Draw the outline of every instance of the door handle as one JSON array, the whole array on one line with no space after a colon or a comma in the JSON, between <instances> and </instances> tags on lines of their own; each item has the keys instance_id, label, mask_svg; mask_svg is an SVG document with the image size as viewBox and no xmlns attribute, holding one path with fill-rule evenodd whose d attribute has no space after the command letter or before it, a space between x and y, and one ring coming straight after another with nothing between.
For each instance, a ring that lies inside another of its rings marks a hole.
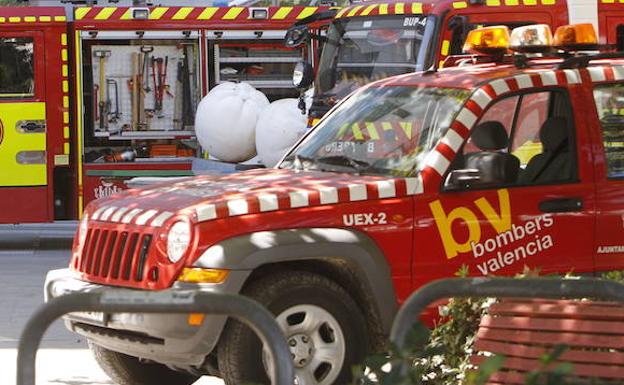
<instances>
[{"instance_id":1,"label":"door handle","mask_svg":"<svg viewBox=\"0 0 624 385\"><path fill-rule=\"evenodd\" d=\"M18 121L16 125L18 132L25 133L44 133L46 130L46 120L21 120L23 121Z\"/></svg>"},{"instance_id":2,"label":"door handle","mask_svg":"<svg viewBox=\"0 0 624 385\"><path fill-rule=\"evenodd\" d=\"M547 213L574 212L581 211L583 207L583 203L582 199L578 198L564 198L560 199L553 199L541 201L539 204L540 211Z\"/></svg>"}]
</instances>

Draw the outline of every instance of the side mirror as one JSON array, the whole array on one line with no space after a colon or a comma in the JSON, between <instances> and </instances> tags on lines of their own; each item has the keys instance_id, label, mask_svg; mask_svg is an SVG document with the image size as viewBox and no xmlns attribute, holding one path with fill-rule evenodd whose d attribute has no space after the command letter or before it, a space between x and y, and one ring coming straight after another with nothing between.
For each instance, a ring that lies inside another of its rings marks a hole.
<instances>
[{"instance_id":1,"label":"side mirror","mask_svg":"<svg viewBox=\"0 0 624 385\"><path fill-rule=\"evenodd\" d=\"M307 89L313 83L314 77L312 65L309 62L301 61L297 63L293 72L293 85L298 89Z\"/></svg>"},{"instance_id":2,"label":"side mirror","mask_svg":"<svg viewBox=\"0 0 624 385\"><path fill-rule=\"evenodd\" d=\"M310 36L308 26L306 25L297 25L289 28L287 31L285 36L284 45L289 48L294 48L299 46L305 42Z\"/></svg>"},{"instance_id":3,"label":"side mirror","mask_svg":"<svg viewBox=\"0 0 624 385\"><path fill-rule=\"evenodd\" d=\"M452 190L461 189L481 181L481 172L477 169L458 169L450 172L447 177L444 184L445 189Z\"/></svg>"}]
</instances>

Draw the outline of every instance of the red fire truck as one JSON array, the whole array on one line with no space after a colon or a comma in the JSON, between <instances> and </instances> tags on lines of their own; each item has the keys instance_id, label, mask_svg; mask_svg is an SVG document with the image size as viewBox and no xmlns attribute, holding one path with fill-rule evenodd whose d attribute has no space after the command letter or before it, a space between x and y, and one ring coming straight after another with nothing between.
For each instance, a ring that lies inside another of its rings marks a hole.
<instances>
[{"instance_id":1,"label":"red fire truck","mask_svg":"<svg viewBox=\"0 0 624 385\"><path fill-rule=\"evenodd\" d=\"M244 172L223 177L201 176L169 184L130 190L89 204L76 236L69 268L50 272L45 286L48 299L72 292L105 290L113 285L141 290L238 292L256 299L274 313L291 347L299 385L347 384L351 366L370 349L381 349L399 304L416 289L434 279L448 277L466 266L472 276L513 275L528 267L550 274L570 272L589 274L624 268L622 215L624 164L624 53L600 52L592 25L564 26L556 31L554 41L547 24L516 28L510 35L506 27L479 28L468 35L465 51L471 54L448 62L452 68L395 76L365 86L343 101L294 147L277 168ZM265 382L261 342L241 324L212 315L89 314L69 315L66 326L90 340L97 359L112 378L120 384L147 384L150 378L168 378L168 384L189 384L201 373L219 374L230 384Z\"/></svg>"},{"instance_id":2,"label":"red fire truck","mask_svg":"<svg viewBox=\"0 0 624 385\"><path fill-rule=\"evenodd\" d=\"M478 26L497 25L503 24L512 27L534 23L545 23L554 28L567 23L592 23L600 33L602 44L616 44L618 31L624 33L624 5L614 0L482 0L466 1L444 0L435 2L387 1L364 1L336 11L326 36L316 36L308 32L304 23L295 23L286 42L291 46L297 46L310 38L327 41L317 68L301 62L296 70L295 81L301 88L306 89L314 83L314 98L309 113L309 126L314 125L338 101L363 84L393 75L442 67L447 56L461 54L463 43L467 33Z\"/></svg>"},{"instance_id":3,"label":"red fire truck","mask_svg":"<svg viewBox=\"0 0 624 385\"><path fill-rule=\"evenodd\" d=\"M0 179L0 223L37 222L78 218L85 204L126 188L125 180L138 176L171 176L190 175L191 159L202 154L194 135L194 116L196 104L212 87L225 81L247 81L273 100L299 95L290 82L295 63L302 59L315 60L312 49L285 48L282 43L287 28L296 20L302 20L325 8L311 7L271 7L265 8L172 6L168 7L79 7L68 12L62 7L0 7Z\"/></svg>"}]
</instances>

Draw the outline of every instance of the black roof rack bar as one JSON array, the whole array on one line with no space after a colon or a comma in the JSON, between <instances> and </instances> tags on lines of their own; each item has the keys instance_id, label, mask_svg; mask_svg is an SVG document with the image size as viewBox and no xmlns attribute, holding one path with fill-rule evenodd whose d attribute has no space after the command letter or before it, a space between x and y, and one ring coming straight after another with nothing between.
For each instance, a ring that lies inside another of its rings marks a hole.
<instances>
[{"instance_id":1,"label":"black roof rack bar","mask_svg":"<svg viewBox=\"0 0 624 385\"><path fill-rule=\"evenodd\" d=\"M581 56L575 56L567 58L563 62L559 64L558 69L565 69L584 68L588 66L590 62L594 60L609 59L624 59L624 52L610 52L608 53L601 53L589 55Z\"/></svg>"},{"instance_id":2,"label":"black roof rack bar","mask_svg":"<svg viewBox=\"0 0 624 385\"><path fill-rule=\"evenodd\" d=\"M329 9L324 11L316 13L295 22L293 26L306 25L315 22L324 20L333 19L337 13L339 9Z\"/></svg>"}]
</instances>

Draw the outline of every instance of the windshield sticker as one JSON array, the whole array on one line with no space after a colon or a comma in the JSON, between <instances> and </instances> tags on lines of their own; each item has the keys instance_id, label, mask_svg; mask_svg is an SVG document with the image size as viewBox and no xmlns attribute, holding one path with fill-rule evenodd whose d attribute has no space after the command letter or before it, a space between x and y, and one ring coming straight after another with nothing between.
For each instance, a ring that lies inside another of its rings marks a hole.
<instances>
[{"instance_id":1,"label":"windshield sticker","mask_svg":"<svg viewBox=\"0 0 624 385\"><path fill-rule=\"evenodd\" d=\"M426 24L426 18L410 17L405 17L403 22L403 26L406 27L414 27L419 26L424 27Z\"/></svg>"},{"instance_id":2,"label":"windshield sticker","mask_svg":"<svg viewBox=\"0 0 624 385\"><path fill-rule=\"evenodd\" d=\"M552 237L547 230L554 225L554 219L552 214L531 217L519 224L512 223L509 193L507 189L501 189L497 191L498 205L483 197L473 201L477 209L466 207L456 207L447 213L439 199L429 204L432 213L443 244L447 259L452 259L461 254L469 253L476 261L476 266L479 272L484 275L489 275L551 248L554 244ZM457 221L463 222L468 230L468 238L464 242L457 240L452 230L453 223ZM486 223L496 231L496 235L482 240L482 223ZM485 217L486 221L480 221L477 216Z\"/></svg>"}]
</instances>

